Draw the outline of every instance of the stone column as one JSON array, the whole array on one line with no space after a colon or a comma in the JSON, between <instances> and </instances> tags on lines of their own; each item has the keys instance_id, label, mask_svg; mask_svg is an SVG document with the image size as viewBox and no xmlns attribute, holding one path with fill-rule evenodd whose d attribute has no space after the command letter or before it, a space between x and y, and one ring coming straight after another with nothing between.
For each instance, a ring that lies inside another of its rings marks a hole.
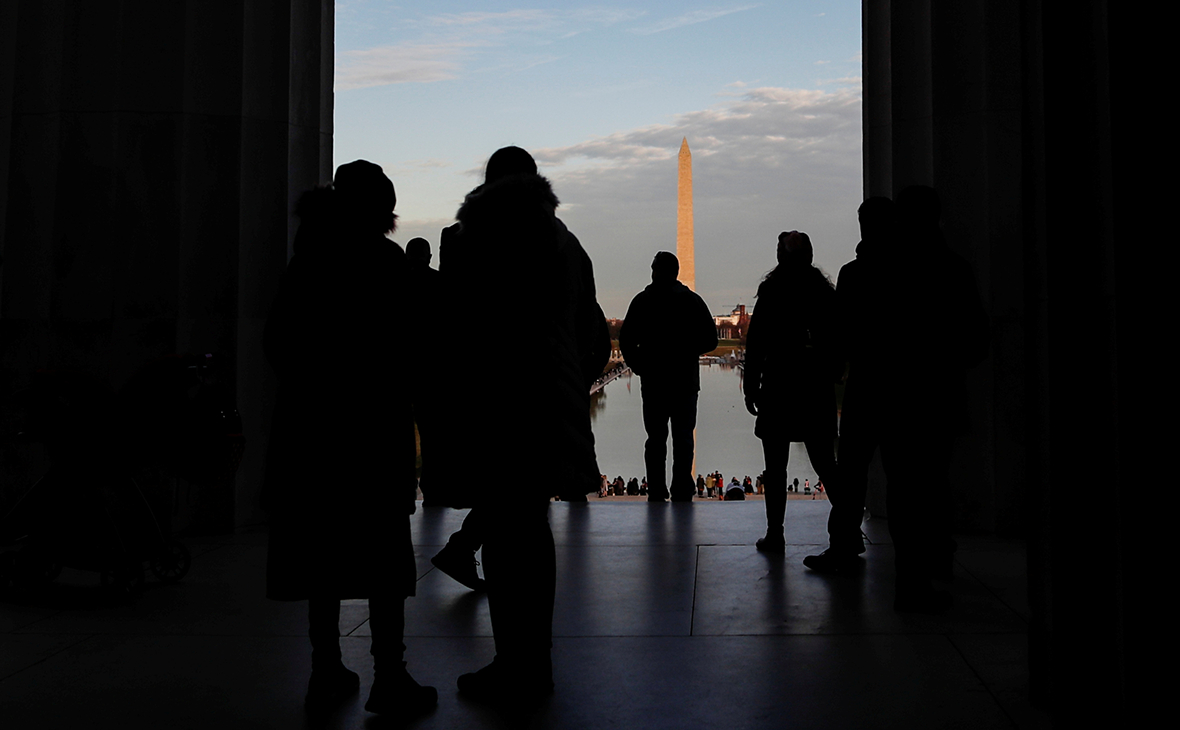
<instances>
[{"instance_id":1,"label":"stone column","mask_svg":"<svg viewBox=\"0 0 1180 730\"><path fill-rule=\"evenodd\" d=\"M1031 692L1052 711L1056 726L1143 724L1128 719L1144 711L1149 664L1128 652L1145 643L1154 625L1141 614L1148 606L1150 554L1142 543L1154 506L1125 499L1124 485L1155 485L1160 466L1149 443L1156 381L1141 376L1159 342L1158 317L1174 308L1171 282L1151 281L1171 273L1138 245L1171 239L1159 230L1169 188L1141 176L1142 162L1156 159L1167 132L1150 128L1157 116L1142 113L1140 100L1151 97L1151 49L1164 47L1127 8L1100 0L1081 0L1064 11L1037 0L966 0L956 3L890 0L890 25L870 21L880 11L865 1L865 110L866 189L880 195L889 176L894 195L906 184L929 183L941 192L948 243L971 263L993 326L991 356L968 380L974 434L957 451L954 468L960 529L1025 535L1028 546ZM880 151L884 115L893 124L889 156ZM885 78L891 86L889 114L880 102Z\"/></svg>"},{"instance_id":2,"label":"stone column","mask_svg":"<svg viewBox=\"0 0 1180 730\"><path fill-rule=\"evenodd\" d=\"M146 360L173 352L220 353L242 414L247 442L245 460L234 485L206 485L207 494L220 494L202 518L212 530L259 520L256 506L274 382L261 355L260 332L285 264L295 225L288 211L297 192L330 179L333 0L293 0L278 3L96 0L84 3L23 0L5 3L0 13L0 157L6 174L0 177L0 309L3 349L0 355L0 387L8 393L38 368L84 369L119 387Z\"/></svg>"}]
</instances>

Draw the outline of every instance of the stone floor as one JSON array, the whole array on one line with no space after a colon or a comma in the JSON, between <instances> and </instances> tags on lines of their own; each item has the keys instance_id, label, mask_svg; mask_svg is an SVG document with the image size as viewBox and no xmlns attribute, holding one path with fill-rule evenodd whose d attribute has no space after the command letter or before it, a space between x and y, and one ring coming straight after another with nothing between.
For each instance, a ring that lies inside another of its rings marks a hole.
<instances>
[{"instance_id":1,"label":"stone floor","mask_svg":"<svg viewBox=\"0 0 1180 730\"><path fill-rule=\"evenodd\" d=\"M870 728L1047 728L1048 718L1027 703L1027 607L1023 545L1016 541L961 537L954 584L956 608L946 616L899 615L891 611L892 553L885 522L868 521L864 528L871 541L863 574L834 578L811 574L800 561L825 543L826 500L790 503L786 558L761 555L752 546L764 523L760 503L602 504L554 503L550 514L558 548L558 585L553 652L557 692L531 721L534 728ZM187 578L174 585L151 584L133 602L109 603L101 595L96 574L68 571L46 590L0 603L0 728L310 728L301 707L311 657L305 635L305 604L264 600L265 533L247 532L233 536L190 540L194 564ZM439 708L411 726L423 728L494 728L507 726L502 718L457 696L454 679L487 663L493 655L486 601L431 568L429 561L465 513L432 507L412 517L419 568L418 594L407 606L407 656L415 678L439 688ZM366 603L357 600L341 612L345 661L362 675L362 692L319 727L378 728L388 724L362 710L371 679Z\"/></svg>"}]
</instances>

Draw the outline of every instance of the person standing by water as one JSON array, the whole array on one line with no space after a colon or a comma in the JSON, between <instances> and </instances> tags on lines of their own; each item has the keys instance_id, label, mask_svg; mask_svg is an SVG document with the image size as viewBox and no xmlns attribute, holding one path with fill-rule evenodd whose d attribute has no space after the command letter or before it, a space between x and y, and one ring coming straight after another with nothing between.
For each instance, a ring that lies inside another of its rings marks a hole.
<instances>
[{"instance_id":1,"label":"person standing by water","mask_svg":"<svg viewBox=\"0 0 1180 730\"><path fill-rule=\"evenodd\" d=\"M457 679L459 693L470 699L508 709L530 707L553 691L551 641L556 579L556 555L548 517L549 500L559 494L564 500L596 490L601 483L590 420L590 388L609 360L610 342L605 317L597 303L592 264L578 240L554 214L559 202L547 179L538 174L534 158L518 146L499 149L487 161L484 183L468 194L457 214L458 223L444 230L439 257L444 291L439 330L442 376L440 397L446 398L451 416L443 427L446 455L439 462L456 507L468 507L483 546L483 565L496 653L493 663ZM534 375L534 387L512 408L492 418L486 414L486 387L471 371L485 361L492 362L505 346L502 313L532 311L533 330L528 355ZM486 481L485 466L497 462L526 444L533 471L548 478L525 483L516 499L502 500Z\"/></svg>"},{"instance_id":2,"label":"person standing by water","mask_svg":"<svg viewBox=\"0 0 1180 730\"><path fill-rule=\"evenodd\" d=\"M748 329L745 374L745 403L748 411L757 418L754 432L762 441L765 460L765 501L767 533L755 543L759 551L785 553L784 521L787 503L787 469L791 442L804 442L814 470L829 483L835 474L836 402L834 384L838 376L835 333L836 300L834 288L823 273L813 265L813 247L807 234L790 230L779 235L776 253L778 265L767 275L757 290L757 305Z\"/></svg>"},{"instance_id":3,"label":"person standing by water","mask_svg":"<svg viewBox=\"0 0 1180 730\"><path fill-rule=\"evenodd\" d=\"M652 283L632 299L620 331L619 342L626 363L641 379L643 420L647 436L644 448L645 467L650 479L648 501L692 501L697 488L693 480L697 402L700 386L699 356L717 348L716 325L703 299L677 279L680 263L674 254L661 250L652 260ZM669 485L666 480L669 421L673 448L672 480Z\"/></svg>"},{"instance_id":4,"label":"person standing by water","mask_svg":"<svg viewBox=\"0 0 1180 730\"><path fill-rule=\"evenodd\" d=\"M270 518L266 597L278 600L307 600L313 663L304 704L314 714L330 711L359 689L359 676L343 666L338 623L342 599L369 599L374 680L365 710L409 717L437 705L436 689L419 685L407 672L404 660L404 600L415 593L416 570L408 516L415 510L414 443L412 409L398 340L390 336L390 325L405 315L406 260L402 249L385 235L396 227L394 186L377 165L360 160L339 166L333 186L304 194L296 211L300 219L295 248L265 328L264 351L279 380L262 499Z\"/></svg>"},{"instance_id":5,"label":"person standing by water","mask_svg":"<svg viewBox=\"0 0 1180 730\"><path fill-rule=\"evenodd\" d=\"M940 226L941 206L934 188L914 185L901 191L895 205L882 198L869 198L860 207L862 242L857 248L857 258L840 270L839 295L847 334L848 372L841 422L840 479L834 484L820 473L834 507L829 520L830 548L803 561L811 570L837 572L850 562L847 549L860 544L859 531L869 464L878 446L888 482L886 493L889 531L895 546L896 580L895 611L938 612L951 608L952 594L933 589L932 579L951 577L955 544L951 534L949 467L955 437L968 431L966 372L987 357L990 327L969 263L948 248Z\"/></svg>"}]
</instances>

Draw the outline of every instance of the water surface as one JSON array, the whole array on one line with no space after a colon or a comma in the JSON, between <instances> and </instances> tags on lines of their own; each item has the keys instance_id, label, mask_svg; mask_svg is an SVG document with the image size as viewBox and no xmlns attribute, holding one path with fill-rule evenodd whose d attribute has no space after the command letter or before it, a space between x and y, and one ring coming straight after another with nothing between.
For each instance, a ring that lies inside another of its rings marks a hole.
<instances>
[{"instance_id":1,"label":"water surface","mask_svg":"<svg viewBox=\"0 0 1180 730\"><path fill-rule=\"evenodd\" d=\"M747 475L755 477L764 469L762 443L753 433L755 419L745 409L742 388L742 371L732 365L701 365L701 391L699 395L696 440L696 472L700 474L720 471L728 483L735 474L740 480ZM592 420L600 469L612 479L619 474L625 478L644 476L643 447L646 436L642 421L641 377L629 374L614 380L592 399ZM801 443L791 445L789 478L810 479L814 485L817 478ZM671 444L669 439L668 447L670 471Z\"/></svg>"}]
</instances>

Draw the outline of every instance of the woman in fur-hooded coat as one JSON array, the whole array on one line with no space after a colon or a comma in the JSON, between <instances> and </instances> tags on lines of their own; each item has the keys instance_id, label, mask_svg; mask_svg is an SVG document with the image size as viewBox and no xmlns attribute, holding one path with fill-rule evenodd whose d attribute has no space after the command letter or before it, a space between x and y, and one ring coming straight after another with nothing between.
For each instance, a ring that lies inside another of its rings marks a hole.
<instances>
[{"instance_id":1,"label":"woman in fur-hooded coat","mask_svg":"<svg viewBox=\"0 0 1180 730\"><path fill-rule=\"evenodd\" d=\"M483 562L496 655L492 665L458 679L460 693L478 701L530 702L552 691L550 652L556 577L555 547L547 516L551 496L583 495L597 488L599 477L589 413L589 388L609 359L609 336L603 314L596 302L592 264L578 241L554 214L558 202L547 180L536 173L535 161L523 149L512 147L499 150L488 161L485 183L468 195L457 215L459 223L445 230L440 250L440 270L447 302L440 330L444 391L451 405L445 419L447 454L442 460L453 503L473 507L462 530L475 529L483 545ZM536 477L511 501L498 497L486 478L507 463L525 462ZM503 405L496 402L501 371L509 353L522 349L529 376L518 380L527 390Z\"/></svg>"},{"instance_id":2,"label":"woman in fur-hooded coat","mask_svg":"<svg viewBox=\"0 0 1180 730\"><path fill-rule=\"evenodd\" d=\"M592 265L580 242L553 213L559 203L547 179L537 174L513 174L482 185L467 196L457 215L459 223L444 230L439 263L447 300L439 338L444 356L444 396L451 405L446 441L461 451L445 459L454 506L471 506L495 494L484 481L490 467L526 460L532 473L546 476L529 481L529 489L546 499L556 495L584 495L598 488L599 475L589 414L589 389L609 359L610 342L605 319L596 299ZM497 369L517 347L527 368L526 390L504 408L495 407Z\"/></svg>"}]
</instances>

